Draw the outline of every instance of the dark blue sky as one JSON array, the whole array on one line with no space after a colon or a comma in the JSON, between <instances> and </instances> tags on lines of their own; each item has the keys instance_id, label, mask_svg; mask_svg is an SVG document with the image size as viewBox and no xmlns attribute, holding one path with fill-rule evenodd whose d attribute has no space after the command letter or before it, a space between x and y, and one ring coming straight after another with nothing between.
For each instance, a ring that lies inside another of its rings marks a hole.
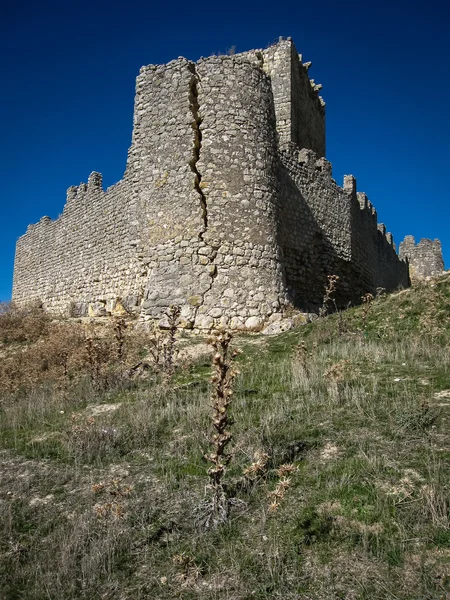
<instances>
[{"instance_id":1,"label":"dark blue sky","mask_svg":"<svg viewBox=\"0 0 450 600\"><path fill-rule=\"evenodd\" d=\"M398 244L405 234L442 239L446 266L450 266L450 193L449 189L450 89L450 4L442 0L354 2L324 0L313 2L245 2L172 2L93 0L34 2L17 0L3 5L0 15L0 60L2 76L0 158L1 171L0 184L1 213L0 228L0 300L10 299L15 242L28 226L45 214L55 219L63 210L66 188L83 182L94 169L103 173L106 188L122 177L131 138L135 79L141 65L167 62L181 55L193 60L236 47L237 51L266 47L281 36L291 36L304 59L313 61L311 76L323 86L322 94L327 103L327 158L332 161L334 177L341 185L343 174L355 174L359 191L365 191Z\"/></svg>"}]
</instances>

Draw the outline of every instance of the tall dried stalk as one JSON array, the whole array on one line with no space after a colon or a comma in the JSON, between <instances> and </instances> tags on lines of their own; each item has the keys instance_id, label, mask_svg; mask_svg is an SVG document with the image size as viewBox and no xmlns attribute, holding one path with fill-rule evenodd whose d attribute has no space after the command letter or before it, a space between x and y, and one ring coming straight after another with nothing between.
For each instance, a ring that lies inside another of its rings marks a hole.
<instances>
[{"instance_id":1,"label":"tall dried stalk","mask_svg":"<svg viewBox=\"0 0 450 600\"><path fill-rule=\"evenodd\" d=\"M328 315L329 309L329 303L332 302L336 306L334 295L336 291L337 285L337 281L339 280L339 276L335 275L328 275L328 282L325 286L325 291L322 303L322 306L319 311L319 318L322 318Z\"/></svg>"},{"instance_id":2,"label":"tall dried stalk","mask_svg":"<svg viewBox=\"0 0 450 600\"><path fill-rule=\"evenodd\" d=\"M122 318L120 318L115 321L114 326L114 333L116 344L116 356L118 361L122 362L124 358L125 331L127 327L127 322Z\"/></svg>"},{"instance_id":3,"label":"tall dried stalk","mask_svg":"<svg viewBox=\"0 0 450 600\"><path fill-rule=\"evenodd\" d=\"M176 334L178 330L179 320L181 310L180 306L175 305L171 305L169 309L166 313L169 325L168 330L167 339L164 350L164 368L166 376L169 377L173 375L174 369Z\"/></svg>"},{"instance_id":4,"label":"tall dried stalk","mask_svg":"<svg viewBox=\"0 0 450 600\"><path fill-rule=\"evenodd\" d=\"M232 439L232 435L228 428L232 423L229 413L229 409L232 402L233 392L233 383L238 371L232 368L232 359L238 352L230 349L230 344L232 337L231 333L225 331L216 333L210 341L214 351L213 358L214 373L211 379L212 387L211 395L213 412L212 421L214 432L211 438L212 452L204 456L212 465L207 471L209 479L209 488L212 492L212 498L204 502L197 508L197 524L204 529L214 528L228 520L230 506L235 499L228 499L223 479L228 465L232 457L226 450Z\"/></svg>"},{"instance_id":5,"label":"tall dried stalk","mask_svg":"<svg viewBox=\"0 0 450 600\"><path fill-rule=\"evenodd\" d=\"M362 320L362 328L363 332L366 332L367 328L367 318L370 311L371 305L373 301L374 297L371 293L368 293L361 297L362 303L363 301Z\"/></svg>"},{"instance_id":6,"label":"tall dried stalk","mask_svg":"<svg viewBox=\"0 0 450 600\"><path fill-rule=\"evenodd\" d=\"M100 350L98 344L95 343L91 337L86 337L85 342L85 348L87 356L87 367L90 375L95 387L99 384L101 369Z\"/></svg>"}]
</instances>

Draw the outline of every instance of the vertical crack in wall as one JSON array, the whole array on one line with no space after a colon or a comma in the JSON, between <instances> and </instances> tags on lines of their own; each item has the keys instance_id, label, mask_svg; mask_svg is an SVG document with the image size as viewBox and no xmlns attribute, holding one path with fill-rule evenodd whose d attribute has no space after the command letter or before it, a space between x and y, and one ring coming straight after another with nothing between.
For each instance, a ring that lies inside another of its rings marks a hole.
<instances>
[{"instance_id":1,"label":"vertical crack in wall","mask_svg":"<svg viewBox=\"0 0 450 600\"><path fill-rule=\"evenodd\" d=\"M202 300L200 305L195 308L194 317L194 322L197 315L199 307L204 304L206 294L212 289L214 281L217 275L217 268L214 262L217 255L218 248L206 241L204 236L208 229L208 210L206 197L202 189L202 175L198 168L198 164L202 148L202 138L200 108L198 98L199 93L198 89L199 77L196 71L196 67L194 63L190 63L189 68L192 74L189 89L189 106L193 117L192 124L194 135L193 151L192 158L189 163L190 168L194 175L194 187L199 197L202 214L202 228L198 235L199 240L209 246L210 252L208 256L209 264L205 265L209 270L209 275L210 279L209 284L201 293ZM197 256L201 257L199 251Z\"/></svg>"},{"instance_id":2,"label":"vertical crack in wall","mask_svg":"<svg viewBox=\"0 0 450 600\"><path fill-rule=\"evenodd\" d=\"M204 233L208 230L208 217L206 197L202 190L201 183L202 177L197 167L199 161L202 144L202 134L200 126L202 121L199 113L198 92L198 83L199 79L195 67L195 63L190 63L189 68L192 74L189 91L189 99L190 109L193 116L192 127L194 134L193 156L189 164L191 170L194 174L194 186L199 196L203 222L203 227L199 234L199 239L203 240Z\"/></svg>"}]
</instances>

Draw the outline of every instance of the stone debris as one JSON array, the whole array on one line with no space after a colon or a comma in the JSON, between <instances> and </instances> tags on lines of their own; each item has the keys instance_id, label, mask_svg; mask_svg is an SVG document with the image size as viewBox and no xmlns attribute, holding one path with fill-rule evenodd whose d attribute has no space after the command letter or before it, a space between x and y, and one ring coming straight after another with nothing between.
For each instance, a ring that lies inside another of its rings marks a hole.
<instances>
[{"instance_id":1,"label":"stone debris","mask_svg":"<svg viewBox=\"0 0 450 600\"><path fill-rule=\"evenodd\" d=\"M276 321L270 324L260 332L264 335L274 335L285 332L291 330L294 326L294 321L291 319L281 319L283 320Z\"/></svg>"}]
</instances>

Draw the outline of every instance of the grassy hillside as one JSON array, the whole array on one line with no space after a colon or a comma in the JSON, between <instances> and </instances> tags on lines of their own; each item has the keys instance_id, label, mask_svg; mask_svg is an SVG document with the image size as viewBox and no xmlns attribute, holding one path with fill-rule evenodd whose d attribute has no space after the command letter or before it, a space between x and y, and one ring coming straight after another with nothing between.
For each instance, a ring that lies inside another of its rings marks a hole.
<instances>
[{"instance_id":1,"label":"grassy hillside","mask_svg":"<svg viewBox=\"0 0 450 600\"><path fill-rule=\"evenodd\" d=\"M5 600L134 599L282 599L287 600L354 599L444 599L450 596L450 527L450 278L446 276L433 284L422 285L272 337L246 334L231 341L241 352L233 361L240 373L233 382L232 403L225 410L231 422L230 460L221 484L231 508L225 524L209 529L200 526L212 496L206 455L213 453L211 358L199 340L179 339L175 344L189 347L189 357L173 373L166 339L130 335L130 328L109 332L98 327L87 334L83 324L54 322L35 311L30 314L5 313L0 318L0 453L0 598ZM150 350L162 365L131 370Z\"/></svg>"}]
</instances>

